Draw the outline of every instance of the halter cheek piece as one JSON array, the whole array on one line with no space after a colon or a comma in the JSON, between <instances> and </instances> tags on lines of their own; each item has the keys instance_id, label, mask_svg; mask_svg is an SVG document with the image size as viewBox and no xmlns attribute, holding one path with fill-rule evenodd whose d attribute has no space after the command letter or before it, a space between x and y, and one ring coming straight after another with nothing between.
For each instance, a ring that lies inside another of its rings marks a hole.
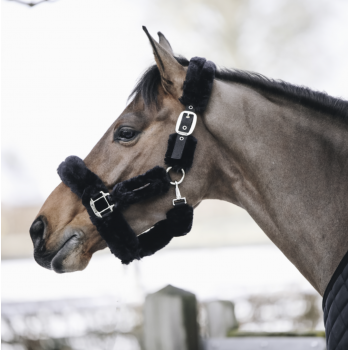
<instances>
[{"instance_id":1,"label":"halter cheek piece","mask_svg":"<svg viewBox=\"0 0 350 350\"><path fill-rule=\"evenodd\" d=\"M181 197L179 186L185 178L185 174L192 166L197 140L191 135L196 125L197 115L205 110L210 96L216 68L213 63L202 58L194 57L190 61L183 89L183 95L179 101L187 107L179 116L176 126L176 133L170 135L164 161L167 166L167 170L158 166L151 169L144 174L116 184L110 193L99 177L87 168L83 160L75 156L68 157L58 168L58 173L63 183L67 185L82 201L89 214L91 221L107 244L113 254L121 260L124 265L136 260L151 255L168 244L172 238L185 235L191 230L193 218L193 207L188 205L185 197ZM173 208L166 213L166 219L158 222L149 230L138 236L134 232L126 221L122 213L129 206L147 199L162 195L168 192L170 185L174 185L176 197L173 201ZM170 170L183 173L181 180L172 182L168 174Z\"/></svg>"}]
</instances>

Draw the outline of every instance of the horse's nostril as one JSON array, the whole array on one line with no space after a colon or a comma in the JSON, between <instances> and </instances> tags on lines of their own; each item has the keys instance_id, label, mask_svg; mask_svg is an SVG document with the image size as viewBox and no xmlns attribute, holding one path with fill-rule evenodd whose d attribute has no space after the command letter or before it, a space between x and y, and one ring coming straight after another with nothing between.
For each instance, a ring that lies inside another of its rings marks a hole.
<instances>
[{"instance_id":1,"label":"horse's nostril","mask_svg":"<svg viewBox=\"0 0 350 350\"><path fill-rule=\"evenodd\" d=\"M40 242L43 238L45 230L46 225L44 221L42 215L35 220L31 226L30 231L30 235L34 245L35 248Z\"/></svg>"}]
</instances>

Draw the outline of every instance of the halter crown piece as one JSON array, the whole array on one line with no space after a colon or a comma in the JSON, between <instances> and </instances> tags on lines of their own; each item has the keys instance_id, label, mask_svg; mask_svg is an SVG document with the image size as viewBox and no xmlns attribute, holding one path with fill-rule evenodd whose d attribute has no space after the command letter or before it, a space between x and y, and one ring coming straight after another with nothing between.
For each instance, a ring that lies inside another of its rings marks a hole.
<instances>
[{"instance_id":1,"label":"halter crown piece","mask_svg":"<svg viewBox=\"0 0 350 350\"><path fill-rule=\"evenodd\" d=\"M191 230L193 218L193 207L188 205L185 197L181 197L179 185L192 166L197 140L191 135L196 125L197 117L196 113L200 113L204 111L209 100L216 69L215 64L200 57L193 57L189 64L183 88L183 94L179 101L186 107L184 111L180 113L175 129L176 133L169 135L168 146L164 159L167 169L157 166L138 176L116 184L110 194L100 178L87 168L83 160L75 156L70 156L58 166L58 173L63 183L69 187L82 201L89 214L91 221L107 244L113 254L121 260L123 264L128 264L135 259L139 259L151 255L168 244L172 238L185 235ZM138 236L133 231L123 216L122 211L131 205L139 202L168 192L170 185L174 185L176 197L173 201L173 208L166 213L166 219L158 222L148 231ZM181 180L172 182L168 175L170 168L176 172L182 172L183 176Z\"/></svg>"}]
</instances>

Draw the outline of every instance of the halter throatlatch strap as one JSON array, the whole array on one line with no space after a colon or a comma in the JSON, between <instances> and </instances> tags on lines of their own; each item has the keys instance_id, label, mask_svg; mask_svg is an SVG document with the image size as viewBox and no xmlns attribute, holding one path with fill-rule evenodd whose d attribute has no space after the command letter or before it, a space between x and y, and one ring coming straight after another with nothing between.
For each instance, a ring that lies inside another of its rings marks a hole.
<instances>
[{"instance_id":1,"label":"halter throatlatch strap","mask_svg":"<svg viewBox=\"0 0 350 350\"><path fill-rule=\"evenodd\" d=\"M166 193L170 186L165 169L157 166L142 175L133 178L116 184L110 194L100 178L88 168L82 160L75 156L70 156L58 167L58 173L61 179L82 201L89 214L90 219L106 242L112 253L121 260L123 264L127 264L134 260L153 254L168 244L173 237L184 235L191 230L193 217L193 208L185 204L173 208L167 212L167 219L158 222L152 229L138 237L125 220L122 214L122 210L135 203ZM95 202L93 207L91 201ZM96 215L96 211L100 216Z\"/></svg>"},{"instance_id":2,"label":"halter throatlatch strap","mask_svg":"<svg viewBox=\"0 0 350 350\"><path fill-rule=\"evenodd\" d=\"M190 60L183 88L183 96L178 100L185 106L185 110L180 115L176 127L176 133L169 136L168 147L165 158L166 165L171 166L175 172L180 172L182 168L187 172L192 166L194 154L197 142L196 138L191 135L196 124L197 118L196 113L200 113L204 112L209 100L215 75L216 66L213 62L207 61L203 58L195 57Z\"/></svg>"},{"instance_id":3,"label":"halter throatlatch strap","mask_svg":"<svg viewBox=\"0 0 350 350\"><path fill-rule=\"evenodd\" d=\"M187 234L192 229L193 213L193 208L186 204L186 198L181 196L178 186L181 182L171 182L176 188L176 198L173 202L174 207L166 213L166 219L158 222L149 230L142 234L137 236L123 217L122 211L132 204L167 193L170 186L170 181L164 168L157 166L143 174L128 180L116 184L110 193L101 179L86 166L83 160L74 156L70 156L58 167L58 173L61 179L82 201L89 214L91 221L107 244L113 254L121 260L123 264L127 264L136 259L151 255L168 244L172 238ZM196 125L197 115L205 110L210 96L216 68L213 63L202 58L196 57L191 59L184 84L183 95L179 100L187 107L180 115L175 129L176 133L169 135L168 145L164 161L168 167L177 172L183 171L183 177L192 166L197 140L191 135Z\"/></svg>"}]
</instances>

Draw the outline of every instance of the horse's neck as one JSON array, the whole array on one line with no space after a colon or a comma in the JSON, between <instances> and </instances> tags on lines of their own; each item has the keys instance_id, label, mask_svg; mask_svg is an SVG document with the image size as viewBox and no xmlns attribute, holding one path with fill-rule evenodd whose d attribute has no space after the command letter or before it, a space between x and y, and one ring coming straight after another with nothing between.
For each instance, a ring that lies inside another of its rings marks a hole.
<instances>
[{"instance_id":1,"label":"horse's neck","mask_svg":"<svg viewBox=\"0 0 350 350\"><path fill-rule=\"evenodd\" d=\"M222 199L237 204L247 210L252 217L269 237L309 281L322 296L334 271L347 250L347 133L343 125L338 121L307 108L273 96L267 97L245 86L215 81L210 102L204 120L207 129L217 140L218 164L213 165L220 171L222 181L208 197ZM218 153L230 155L221 158Z\"/></svg>"}]
</instances>

